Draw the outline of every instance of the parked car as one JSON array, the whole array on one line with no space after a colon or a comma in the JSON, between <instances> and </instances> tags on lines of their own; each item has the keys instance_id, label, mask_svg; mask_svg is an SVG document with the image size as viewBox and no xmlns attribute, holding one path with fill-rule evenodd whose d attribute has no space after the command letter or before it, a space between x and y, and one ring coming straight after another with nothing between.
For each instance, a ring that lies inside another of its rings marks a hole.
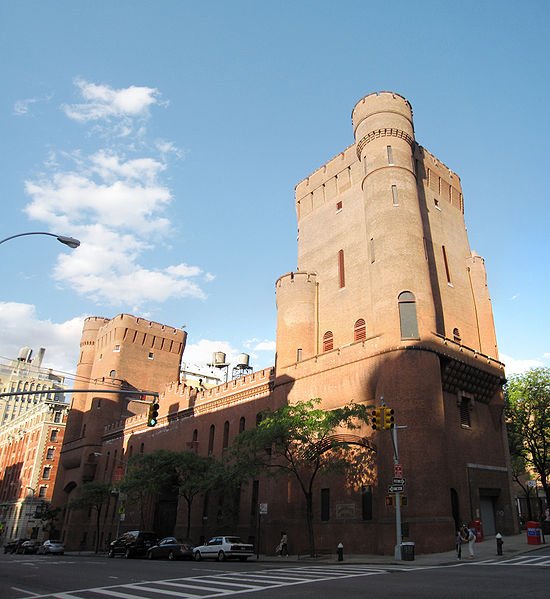
<instances>
[{"instance_id":1,"label":"parked car","mask_svg":"<svg viewBox=\"0 0 550 599\"><path fill-rule=\"evenodd\" d=\"M65 550L64 546L60 540L53 540L46 540L43 544L39 546L37 550L37 554L44 554L44 555L48 554L63 555Z\"/></svg>"},{"instance_id":2,"label":"parked car","mask_svg":"<svg viewBox=\"0 0 550 599\"><path fill-rule=\"evenodd\" d=\"M15 553L22 543L27 541L30 539L24 538L18 538L8 542L4 547L4 554L11 553L11 554Z\"/></svg>"},{"instance_id":3,"label":"parked car","mask_svg":"<svg viewBox=\"0 0 550 599\"><path fill-rule=\"evenodd\" d=\"M218 536L210 539L207 544L195 547L193 553L194 560L200 561L201 559L214 558L219 561L223 561L227 559L235 558L245 562L250 556L254 555L254 549L252 544L245 543L237 536Z\"/></svg>"},{"instance_id":4,"label":"parked car","mask_svg":"<svg viewBox=\"0 0 550 599\"><path fill-rule=\"evenodd\" d=\"M18 554L36 554L38 549L42 543L36 539L33 539L22 542L17 548L15 552Z\"/></svg>"},{"instance_id":5,"label":"parked car","mask_svg":"<svg viewBox=\"0 0 550 599\"><path fill-rule=\"evenodd\" d=\"M111 542L109 548L108 557L112 558L117 555L121 555L127 558L142 557L146 555L149 548L157 544L158 538L154 532L134 531L128 531L118 538Z\"/></svg>"},{"instance_id":6,"label":"parked car","mask_svg":"<svg viewBox=\"0 0 550 599\"><path fill-rule=\"evenodd\" d=\"M157 542L159 543L147 549L146 558L151 559L166 558L170 560L187 559L192 559L194 546L192 544L178 540L174 537L166 537Z\"/></svg>"}]
</instances>

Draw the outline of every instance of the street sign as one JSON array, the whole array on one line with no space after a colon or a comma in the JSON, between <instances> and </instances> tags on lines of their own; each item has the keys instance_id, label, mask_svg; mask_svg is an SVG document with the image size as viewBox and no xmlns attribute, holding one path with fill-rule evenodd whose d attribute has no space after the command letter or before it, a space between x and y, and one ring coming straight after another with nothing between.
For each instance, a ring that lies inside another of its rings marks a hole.
<instances>
[{"instance_id":1,"label":"street sign","mask_svg":"<svg viewBox=\"0 0 550 599\"><path fill-rule=\"evenodd\" d=\"M397 463L395 464L394 465L394 477L398 478L402 478L403 476L403 468L401 464Z\"/></svg>"},{"instance_id":2,"label":"street sign","mask_svg":"<svg viewBox=\"0 0 550 599\"><path fill-rule=\"evenodd\" d=\"M388 492L391 493L399 493L404 491L404 486L402 485L391 485L390 487L389 485Z\"/></svg>"},{"instance_id":3,"label":"street sign","mask_svg":"<svg viewBox=\"0 0 550 599\"><path fill-rule=\"evenodd\" d=\"M259 514L264 515L268 514L268 504L266 503L260 503L259 506Z\"/></svg>"},{"instance_id":4,"label":"street sign","mask_svg":"<svg viewBox=\"0 0 550 599\"><path fill-rule=\"evenodd\" d=\"M393 478L393 479L392 483L395 485L404 485L405 483L405 479L403 478Z\"/></svg>"}]
</instances>

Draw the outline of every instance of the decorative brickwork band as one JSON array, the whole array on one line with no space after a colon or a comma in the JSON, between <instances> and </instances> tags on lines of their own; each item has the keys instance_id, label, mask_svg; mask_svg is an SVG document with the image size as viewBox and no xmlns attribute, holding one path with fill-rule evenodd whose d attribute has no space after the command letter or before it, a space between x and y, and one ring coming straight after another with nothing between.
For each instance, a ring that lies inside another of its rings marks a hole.
<instances>
[{"instance_id":1,"label":"decorative brickwork band","mask_svg":"<svg viewBox=\"0 0 550 599\"><path fill-rule=\"evenodd\" d=\"M414 142L413 137L404 131L396 128L382 128L371 132L356 143L357 151L357 155L360 161L361 159L361 154L364 147L373 140L381 137L390 136L397 137L403 139L412 146Z\"/></svg>"}]
</instances>

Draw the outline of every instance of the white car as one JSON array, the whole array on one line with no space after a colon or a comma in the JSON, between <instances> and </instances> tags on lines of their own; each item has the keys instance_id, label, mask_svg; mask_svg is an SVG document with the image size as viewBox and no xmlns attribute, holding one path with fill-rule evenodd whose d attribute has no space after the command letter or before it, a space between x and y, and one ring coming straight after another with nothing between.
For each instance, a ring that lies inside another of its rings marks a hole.
<instances>
[{"instance_id":1,"label":"white car","mask_svg":"<svg viewBox=\"0 0 550 599\"><path fill-rule=\"evenodd\" d=\"M47 540L38 548L37 553L40 554L49 554L64 555L64 545L58 540Z\"/></svg>"},{"instance_id":2,"label":"white car","mask_svg":"<svg viewBox=\"0 0 550 599\"><path fill-rule=\"evenodd\" d=\"M193 556L196 561L203 559L212 558L222 561L233 558L238 559L245 562L249 557L254 555L254 548L252 544L245 543L237 536L218 536L210 539L207 544L195 547L193 551Z\"/></svg>"}]
</instances>

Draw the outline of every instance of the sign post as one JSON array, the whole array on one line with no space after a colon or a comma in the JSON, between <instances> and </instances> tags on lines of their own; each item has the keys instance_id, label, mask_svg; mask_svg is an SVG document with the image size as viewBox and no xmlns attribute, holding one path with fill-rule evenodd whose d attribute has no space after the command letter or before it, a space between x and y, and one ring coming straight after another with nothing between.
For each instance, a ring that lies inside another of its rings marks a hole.
<instances>
[{"instance_id":1,"label":"sign post","mask_svg":"<svg viewBox=\"0 0 550 599\"><path fill-rule=\"evenodd\" d=\"M258 508L258 524L257 528L258 532L257 537L256 551L256 555L257 561L259 558L260 550L261 528L261 515L267 515L268 511L268 503L259 503Z\"/></svg>"}]
</instances>

